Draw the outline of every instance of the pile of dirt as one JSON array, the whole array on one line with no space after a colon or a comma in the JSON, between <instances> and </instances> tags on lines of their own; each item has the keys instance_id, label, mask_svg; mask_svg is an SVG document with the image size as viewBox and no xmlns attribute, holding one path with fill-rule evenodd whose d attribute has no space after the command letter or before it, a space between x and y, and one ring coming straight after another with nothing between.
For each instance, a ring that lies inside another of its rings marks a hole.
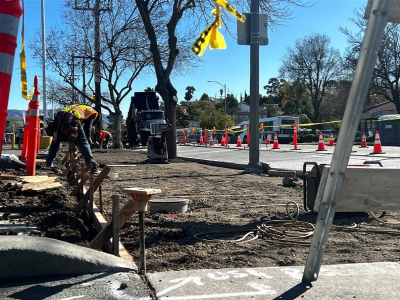
<instances>
[{"instance_id":1,"label":"pile of dirt","mask_svg":"<svg viewBox=\"0 0 400 300\"><path fill-rule=\"evenodd\" d=\"M36 173L37 176L44 175L48 175L61 180L61 187L36 191L29 190L23 191L20 187L19 180L23 179L25 175L25 169L7 170L0 175L11 175L18 176L17 179L12 180L5 178L0 179L0 214L3 227L0 227L0 235L9 235L26 234L45 237L52 238L84 246L88 246L89 242L93 235L93 231L86 221L88 217L84 214L78 216L72 211L76 202L76 198L69 195L70 191L67 183L63 181L60 172L55 172L48 168L41 167ZM36 228L33 230L27 230L22 226L17 229L9 229L13 225L24 225L28 228Z\"/></svg>"},{"instance_id":2,"label":"pile of dirt","mask_svg":"<svg viewBox=\"0 0 400 300\"><path fill-rule=\"evenodd\" d=\"M280 266L305 265L316 214L304 211L303 206L302 186L282 187L282 178L250 174L237 170L222 168L177 160L169 164L148 164L145 155L137 152L111 152L106 153L96 152L94 157L102 165L115 165L110 172L119 173L117 177L105 179L102 184L103 204L103 214L107 220L111 218L112 204L111 197L119 194L121 209L129 198L121 189L136 187L161 189L161 194L155 195L154 199L178 198L189 200L187 212L181 214L169 213L145 213L146 250L147 268L148 272L189 269ZM76 198L68 196L71 189L63 179L60 171L55 171L63 184L62 188L28 194L10 190L0 190L0 212L18 212L24 215L19 222L37 224L37 230L31 234L50 237L86 246L93 237L92 227L87 224L85 215L76 216L71 209L76 203ZM331 232L324 258L323 264L355 263L399 260L400 243L398 237L399 225L385 225L373 219L367 214L336 214L334 222L337 226ZM139 234L137 214L133 214L120 233L121 242L132 256L139 262ZM385 220L400 220L399 212L389 212ZM51 169L41 168L39 174L54 174ZM99 207L98 192L95 192L95 202Z\"/></svg>"}]
</instances>

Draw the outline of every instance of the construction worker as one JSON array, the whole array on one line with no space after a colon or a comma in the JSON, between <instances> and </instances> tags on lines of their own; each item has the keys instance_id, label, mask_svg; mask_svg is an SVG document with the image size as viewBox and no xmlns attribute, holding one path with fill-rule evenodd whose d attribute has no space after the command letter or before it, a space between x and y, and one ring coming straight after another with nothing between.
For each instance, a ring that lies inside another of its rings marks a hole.
<instances>
[{"instance_id":1,"label":"construction worker","mask_svg":"<svg viewBox=\"0 0 400 300\"><path fill-rule=\"evenodd\" d=\"M100 148L104 149L108 149L108 145L109 141L112 137L111 133L107 131L102 128L100 129L99 138L100 144Z\"/></svg>"},{"instance_id":2,"label":"construction worker","mask_svg":"<svg viewBox=\"0 0 400 300\"><path fill-rule=\"evenodd\" d=\"M39 126L40 136L45 136L46 134L44 127L45 129L45 124L43 119L43 115L39 115Z\"/></svg>"},{"instance_id":3,"label":"construction worker","mask_svg":"<svg viewBox=\"0 0 400 300\"><path fill-rule=\"evenodd\" d=\"M55 158L61 142L71 142L76 144L79 148L85 160L86 164L93 164L92 173L98 173L98 165L92 155L90 145L93 144L90 133L93 125L95 125L100 119L98 112L91 107L86 105L72 105L63 109L57 113L55 121L56 121L56 129L46 160L46 165L52 167Z\"/></svg>"}]
</instances>

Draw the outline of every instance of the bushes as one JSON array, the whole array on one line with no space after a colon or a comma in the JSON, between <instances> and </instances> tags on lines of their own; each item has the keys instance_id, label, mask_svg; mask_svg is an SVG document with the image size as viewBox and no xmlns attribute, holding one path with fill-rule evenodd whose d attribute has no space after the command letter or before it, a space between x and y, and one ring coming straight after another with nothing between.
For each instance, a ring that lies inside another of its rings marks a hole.
<instances>
[{"instance_id":1,"label":"bushes","mask_svg":"<svg viewBox=\"0 0 400 300\"><path fill-rule=\"evenodd\" d=\"M306 134L302 135L304 134L298 136L298 141L299 143L303 143L318 142L319 137L313 134Z\"/></svg>"}]
</instances>

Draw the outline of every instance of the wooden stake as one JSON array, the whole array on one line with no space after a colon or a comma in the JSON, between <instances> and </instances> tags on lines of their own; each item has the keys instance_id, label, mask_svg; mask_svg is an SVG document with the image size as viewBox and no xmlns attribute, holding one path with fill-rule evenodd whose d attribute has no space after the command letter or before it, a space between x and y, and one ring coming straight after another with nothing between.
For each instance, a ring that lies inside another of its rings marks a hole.
<instances>
[{"instance_id":1,"label":"wooden stake","mask_svg":"<svg viewBox=\"0 0 400 300\"><path fill-rule=\"evenodd\" d=\"M139 270L141 274L145 274L146 272L146 265L145 246L145 240L144 221L144 213L143 211L139 211L138 213L139 217L139 233L140 259L140 266Z\"/></svg>"},{"instance_id":2,"label":"wooden stake","mask_svg":"<svg viewBox=\"0 0 400 300\"><path fill-rule=\"evenodd\" d=\"M84 164L85 163L81 162L81 171L80 182L83 182L85 174L84 171L85 171L84 168ZM83 189L84 185L82 184L80 188L80 195L83 195ZM72 182L71 180L71 184L75 184Z\"/></svg>"},{"instance_id":3,"label":"wooden stake","mask_svg":"<svg viewBox=\"0 0 400 300\"><path fill-rule=\"evenodd\" d=\"M120 222L119 218L120 214L119 207L119 196L117 195L113 195L112 198L112 216L113 214L112 221L112 225L113 233L112 240L113 238L112 245L112 254L119 256L119 222Z\"/></svg>"},{"instance_id":4,"label":"wooden stake","mask_svg":"<svg viewBox=\"0 0 400 300\"><path fill-rule=\"evenodd\" d=\"M94 179L93 174L90 174L90 180L89 195L88 211L89 217L89 221L91 225L93 222L93 211L94 193Z\"/></svg>"}]
</instances>

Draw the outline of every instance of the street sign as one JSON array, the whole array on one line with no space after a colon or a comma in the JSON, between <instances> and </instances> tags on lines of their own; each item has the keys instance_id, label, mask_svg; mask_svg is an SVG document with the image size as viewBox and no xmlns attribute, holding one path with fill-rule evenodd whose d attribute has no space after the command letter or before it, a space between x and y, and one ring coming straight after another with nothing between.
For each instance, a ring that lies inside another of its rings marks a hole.
<instances>
[{"instance_id":1,"label":"street sign","mask_svg":"<svg viewBox=\"0 0 400 300\"><path fill-rule=\"evenodd\" d=\"M244 23L240 22L242 21L237 21L237 36L238 34L237 41L238 45L250 45L250 32L251 14L249 13L245 13L243 14L247 17ZM259 14L259 45L268 45L268 16L265 14Z\"/></svg>"},{"instance_id":2,"label":"street sign","mask_svg":"<svg viewBox=\"0 0 400 300\"><path fill-rule=\"evenodd\" d=\"M388 17L388 22L400 23L400 1L392 1L391 9L390 9ZM368 0L368 2L364 16L365 19L369 19L370 13L371 15L371 10L372 4L374 0Z\"/></svg>"}]
</instances>

